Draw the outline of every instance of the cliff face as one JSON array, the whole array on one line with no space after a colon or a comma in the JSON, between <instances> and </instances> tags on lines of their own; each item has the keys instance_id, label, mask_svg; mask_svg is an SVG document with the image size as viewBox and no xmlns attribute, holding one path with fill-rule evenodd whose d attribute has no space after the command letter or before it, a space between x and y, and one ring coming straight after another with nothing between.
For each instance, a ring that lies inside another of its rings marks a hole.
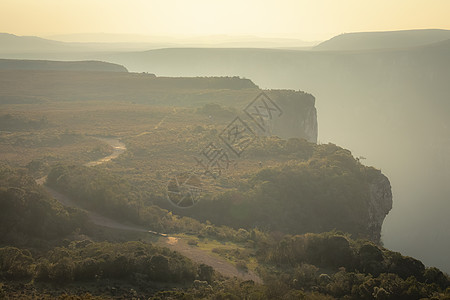
<instances>
[{"instance_id":1,"label":"cliff face","mask_svg":"<svg viewBox=\"0 0 450 300\"><path fill-rule=\"evenodd\" d=\"M383 222L385 218L391 209L393 204L391 186L389 181L387 177L380 172L380 173L369 182L369 187L368 216L367 231L371 240L379 243L381 238L381 231Z\"/></svg>"},{"instance_id":2,"label":"cliff face","mask_svg":"<svg viewBox=\"0 0 450 300\"><path fill-rule=\"evenodd\" d=\"M282 90L270 90L266 94L279 105L282 112L280 118L274 118L271 124L270 133L285 139L292 138L303 138L310 142L317 143L318 131L317 113L315 106L315 98L311 95L300 91ZM369 191L368 189L369 196L367 199L365 216L364 221L363 230L369 239L377 243L380 243L382 225L386 216L392 208L392 195L390 182L387 177L377 170L375 173L371 175L368 183Z\"/></svg>"},{"instance_id":3,"label":"cliff face","mask_svg":"<svg viewBox=\"0 0 450 300\"><path fill-rule=\"evenodd\" d=\"M271 134L278 136L284 139L293 138L302 138L313 143L317 143L318 132L317 113L315 106L315 98L311 95L300 91L286 90L271 90L266 92L269 97L278 104L282 112L281 116L272 120L271 127Z\"/></svg>"}]
</instances>

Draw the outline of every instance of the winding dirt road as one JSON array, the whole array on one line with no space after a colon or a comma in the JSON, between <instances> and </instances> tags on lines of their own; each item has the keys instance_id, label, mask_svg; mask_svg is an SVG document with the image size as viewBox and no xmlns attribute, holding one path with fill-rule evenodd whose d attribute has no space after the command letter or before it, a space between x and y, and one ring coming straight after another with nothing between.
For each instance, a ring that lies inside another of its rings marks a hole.
<instances>
[{"instance_id":1,"label":"winding dirt road","mask_svg":"<svg viewBox=\"0 0 450 300\"><path fill-rule=\"evenodd\" d=\"M36 180L36 182L44 187L47 191L51 195L64 206L81 209L86 212L89 218L94 224L114 229L134 231L137 232L144 232L160 236L157 244L179 252L185 256L198 263L202 263L210 266L223 275L229 277L237 277L244 280L252 280L257 283L263 283L258 275L252 271L245 272L237 269L236 266L225 260L195 247L188 245L186 241L177 237L173 237L163 233L159 233L139 226L131 225L126 225L91 211L87 211L66 196L45 185L46 176ZM126 151L126 146L116 138L95 137L113 147L113 153L98 160L86 163L85 166L92 167L111 161Z\"/></svg>"}]
</instances>

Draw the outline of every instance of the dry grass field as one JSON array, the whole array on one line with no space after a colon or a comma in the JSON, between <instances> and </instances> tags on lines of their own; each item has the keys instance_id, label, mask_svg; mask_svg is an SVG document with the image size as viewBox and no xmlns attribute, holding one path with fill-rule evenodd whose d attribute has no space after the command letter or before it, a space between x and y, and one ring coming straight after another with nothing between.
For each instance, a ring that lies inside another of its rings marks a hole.
<instances>
[{"instance_id":1,"label":"dry grass field","mask_svg":"<svg viewBox=\"0 0 450 300\"><path fill-rule=\"evenodd\" d=\"M195 159L212 142L220 147L227 148L218 138L219 133L238 115L243 114L240 110L259 93L259 89L246 79L233 78L159 78L148 74L46 71L0 71L0 125L0 145L1 161L17 167L28 167L39 176L58 163L82 164L105 155L111 150L108 145L94 138L96 136L114 137L125 143L127 151L117 159L98 167L125 178L144 190L163 193L170 178L179 173L202 169ZM212 191L228 187L233 178L261 167L260 158L249 155L238 157L230 153L229 160L220 177L215 179L210 176L203 176L203 189ZM208 104L219 104L214 111L201 110ZM277 164L271 159L265 159L264 166Z\"/></svg>"}]
</instances>

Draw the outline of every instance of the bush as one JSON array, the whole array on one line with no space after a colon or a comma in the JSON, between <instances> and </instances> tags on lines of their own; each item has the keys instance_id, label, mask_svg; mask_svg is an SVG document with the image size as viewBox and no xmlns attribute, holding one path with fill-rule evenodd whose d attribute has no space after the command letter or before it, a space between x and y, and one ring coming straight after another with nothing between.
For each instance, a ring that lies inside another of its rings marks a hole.
<instances>
[{"instance_id":1,"label":"bush","mask_svg":"<svg viewBox=\"0 0 450 300\"><path fill-rule=\"evenodd\" d=\"M0 273L2 277L9 279L22 279L29 278L33 275L31 265L33 264L34 260L31 254L28 250L21 250L17 248L11 247L0 248Z\"/></svg>"}]
</instances>

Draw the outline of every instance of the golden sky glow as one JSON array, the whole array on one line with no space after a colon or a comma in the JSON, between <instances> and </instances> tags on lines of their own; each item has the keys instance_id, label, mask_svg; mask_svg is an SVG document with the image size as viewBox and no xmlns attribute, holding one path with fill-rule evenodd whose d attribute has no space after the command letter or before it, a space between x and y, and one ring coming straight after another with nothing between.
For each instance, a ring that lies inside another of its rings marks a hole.
<instances>
[{"instance_id":1,"label":"golden sky glow","mask_svg":"<svg viewBox=\"0 0 450 300\"><path fill-rule=\"evenodd\" d=\"M253 35L275 37L292 37L307 40L322 40L344 32L435 28L450 29L450 0L284 0L0 0L0 31L21 35L36 35L43 36L55 34L78 33L128 33L149 35L186 36L219 34L238 35Z\"/></svg>"}]
</instances>

